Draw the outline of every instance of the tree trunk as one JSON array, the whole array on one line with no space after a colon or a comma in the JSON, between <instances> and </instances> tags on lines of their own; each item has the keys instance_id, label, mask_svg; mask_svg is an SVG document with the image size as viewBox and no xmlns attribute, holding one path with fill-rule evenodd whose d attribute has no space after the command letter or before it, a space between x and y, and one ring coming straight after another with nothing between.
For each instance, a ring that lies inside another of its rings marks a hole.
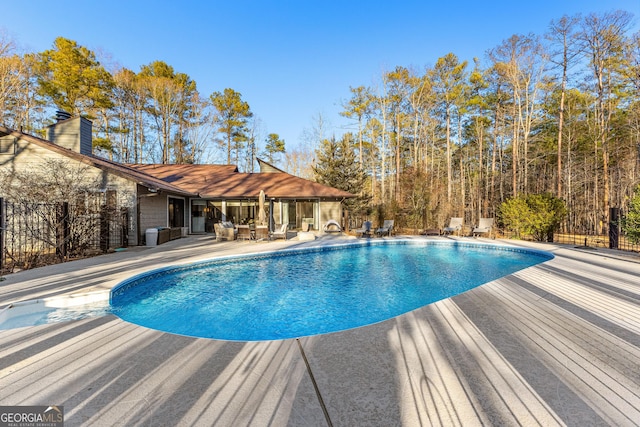
<instances>
[{"instance_id":1,"label":"tree trunk","mask_svg":"<svg viewBox=\"0 0 640 427\"><path fill-rule=\"evenodd\" d=\"M450 205L452 198L452 157L451 153L450 130L450 112L449 107L447 107L446 114L446 146L447 168L447 200Z\"/></svg>"}]
</instances>

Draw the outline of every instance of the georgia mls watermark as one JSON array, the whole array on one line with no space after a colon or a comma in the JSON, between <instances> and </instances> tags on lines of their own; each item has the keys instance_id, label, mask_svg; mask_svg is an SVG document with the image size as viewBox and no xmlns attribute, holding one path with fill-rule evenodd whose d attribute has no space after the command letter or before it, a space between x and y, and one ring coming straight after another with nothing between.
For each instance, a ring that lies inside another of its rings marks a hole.
<instances>
[{"instance_id":1,"label":"georgia mls watermark","mask_svg":"<svg viewBox=\"0 0 640 427\"><path fill-rule=\"evenodd\" d=\"M64 413L63 406L0 406L0 427L64 427Z\"/></svg>"}]
</instances>

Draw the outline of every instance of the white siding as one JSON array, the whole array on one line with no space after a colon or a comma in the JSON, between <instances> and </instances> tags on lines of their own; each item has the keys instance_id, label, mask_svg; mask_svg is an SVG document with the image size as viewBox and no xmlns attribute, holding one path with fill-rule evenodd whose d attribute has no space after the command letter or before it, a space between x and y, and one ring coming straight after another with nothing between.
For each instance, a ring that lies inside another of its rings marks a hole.
<instances>
[{"instance_id":1,"label":"white siding","mask_svg":"<svg viewBox=\"0 0 640 427\"><path fill-rule=\"evenodd\" d=\"M147 228L166 227L168 226L168 204L167 195L156 193L146 194L140 196L140 232L144 233ZM158 194L153 196L150 194Z\"/></svg>"}]
</instances>

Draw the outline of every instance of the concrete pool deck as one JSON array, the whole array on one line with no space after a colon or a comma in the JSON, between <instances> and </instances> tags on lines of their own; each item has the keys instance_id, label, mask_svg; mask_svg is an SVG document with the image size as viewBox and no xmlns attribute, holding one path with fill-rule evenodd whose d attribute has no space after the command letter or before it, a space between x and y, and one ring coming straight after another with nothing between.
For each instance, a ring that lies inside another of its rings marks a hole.
<instances>
[{"instance_id":1,"label":"concrete pool deck","mask_svg":"<svg viewBox=\"0 0 640 427\"><path fill-rule=\"evenodd\" d=\"M637 425L640 421L640 264L637 257L604 250L578 250L570 246L512 241L497 242L545 250L555 254L555 258L458 295L378 324L342 332L290 340L259 342L232 342L192 338L155 331L124 322L114 315L0 331L0 405L64 405L66 426L158 426L217 425L332 426L615 425ZM12 274L0 283L0 309L15 301L106 291L128 277L151 269L225 255L340 242L335 236L314 241L216 242L209 237L192 236L151 248L141 247L89 259Z\"/></svg>"}]
</instances>

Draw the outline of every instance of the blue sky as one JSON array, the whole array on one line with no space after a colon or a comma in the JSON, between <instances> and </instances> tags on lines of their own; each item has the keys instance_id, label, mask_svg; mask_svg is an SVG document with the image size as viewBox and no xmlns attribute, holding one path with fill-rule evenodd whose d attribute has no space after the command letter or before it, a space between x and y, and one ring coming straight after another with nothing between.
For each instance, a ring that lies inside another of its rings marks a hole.
<instances>
[{"instance_id":1,"label":"blue sky","mask_svg":"<svg viewBox=\"0 0 640 427\"><path fill-rule=\"evenodd\" d=\"M312 1L308 0L288 1L233 0L221 1L144 1L128 0L61 2L24 0L5 2L2 7L3 18L0 25L25 51L38 52L51 48L54 39L60 35L98 52L106 53L113 62L137 72L141 66L156 60L162 60L195 80L202 95L206 96L229 87L239 92L261 122L263 133L278 133L289 147L298 146L305 131L316 126L318 114L333 127L328 131L338 136L343 133L349 121L339 116L341 106L350 96L349 87L374 86L383 73L399 66L422 70L450 51L463 60L483 59L486 52L514 34L544 34L551 20L567 15L623 9L635 15L635 29L640 28L640 0L621 0L457 1Z\"/></svg>"}]
</instances>

